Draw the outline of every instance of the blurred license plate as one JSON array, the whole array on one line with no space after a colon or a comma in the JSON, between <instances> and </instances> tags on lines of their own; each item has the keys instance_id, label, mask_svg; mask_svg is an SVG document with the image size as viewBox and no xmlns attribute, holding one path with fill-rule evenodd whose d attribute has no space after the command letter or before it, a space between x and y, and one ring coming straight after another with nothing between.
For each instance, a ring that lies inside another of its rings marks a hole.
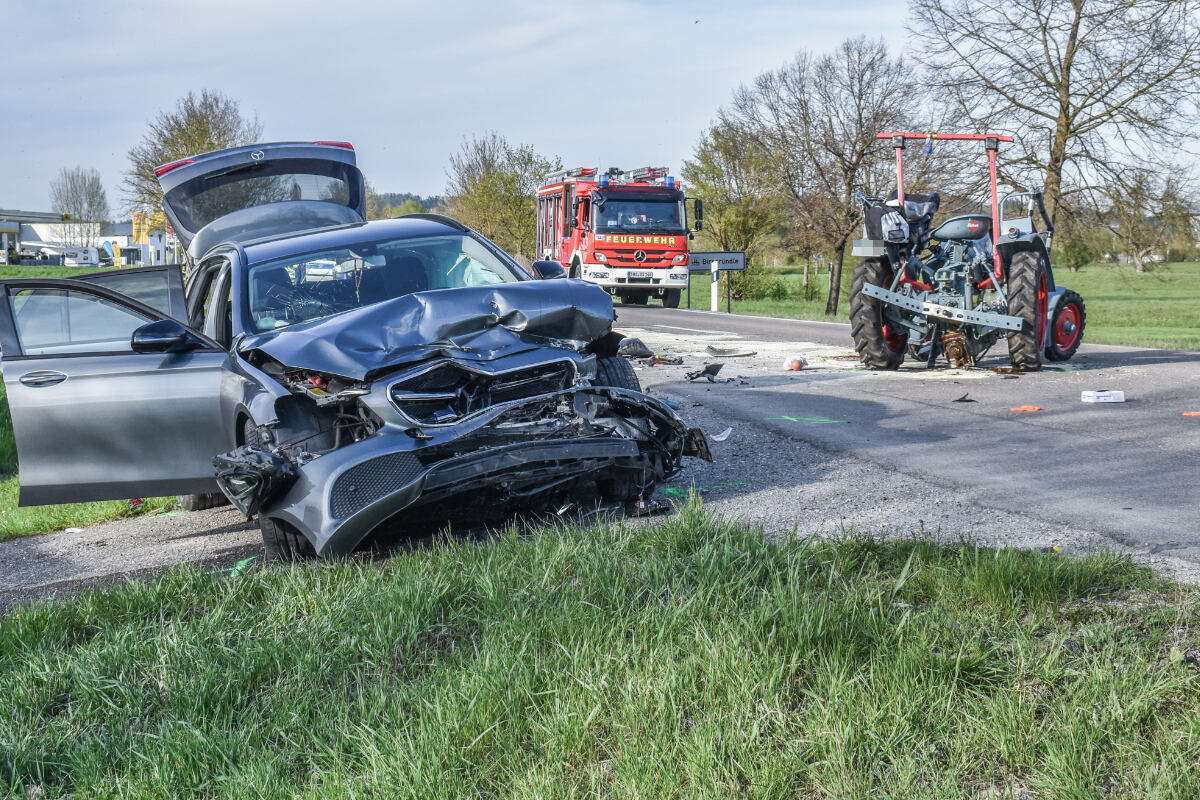
<instances>
[{"instance_id":1,"label":"blurred license plate","mask_svg":"<svg viewBox=\"0 0 1200 800\"><path fill-rule=\"evenodd\" d=\"M629 278L653 278L653 271L634 271L630 270L627 274Z\"/></svg>"}]
</instances>

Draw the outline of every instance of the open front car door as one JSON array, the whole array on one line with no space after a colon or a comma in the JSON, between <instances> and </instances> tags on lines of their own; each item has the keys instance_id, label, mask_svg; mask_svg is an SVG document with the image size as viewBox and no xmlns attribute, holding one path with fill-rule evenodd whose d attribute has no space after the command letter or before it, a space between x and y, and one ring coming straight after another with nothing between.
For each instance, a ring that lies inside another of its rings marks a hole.
<instances>
[{"instance_id":1,"label":"open front car door","mask_svg":"<svg viewBox=\"0 0 1200 800\"><path fill-rule=\"evenodd\" d=\"M14 428L20 469L20 506L215 491L212 456L234 442L220 410L220 388L228 355L220 345L165 313L118 291L126 278L109 272L103 285L72 279L14 279L0 282L0 361ZM143 284L149 275L131 270L129 280Z\"/></svg>"}]
</instances>

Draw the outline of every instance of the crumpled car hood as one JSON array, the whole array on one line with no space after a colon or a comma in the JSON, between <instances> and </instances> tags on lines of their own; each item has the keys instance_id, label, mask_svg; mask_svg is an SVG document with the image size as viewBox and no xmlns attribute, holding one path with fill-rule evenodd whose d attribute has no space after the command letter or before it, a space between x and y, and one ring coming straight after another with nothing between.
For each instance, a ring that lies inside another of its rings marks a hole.
<instances>
[{"instance_id":1,"label":"crumpled car hood","mask_svg":"<svg viewBox=\"0 0 1200 800\"><path fill-rule=\"evenodd\" d=\"M611 298L603 288L580 280L557 279L418 292L322 319L248 337L238 347L242 353L256 349L286 366L337 375L354 380L365 380L368 373L443 354L459 359L484 361L560 342L578 349L608 333L614 318Z\"/></svg>"}]
</instances>

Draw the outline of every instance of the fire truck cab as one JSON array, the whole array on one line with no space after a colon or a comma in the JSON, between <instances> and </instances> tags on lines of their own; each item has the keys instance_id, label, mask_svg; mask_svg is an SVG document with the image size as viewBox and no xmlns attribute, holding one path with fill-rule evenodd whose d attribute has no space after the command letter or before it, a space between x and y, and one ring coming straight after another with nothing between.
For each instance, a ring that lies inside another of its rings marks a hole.
<instances>
[{"instance_id":1,"label":"fire truck cab","mask_svg":"<svg viewBox=\"0 0 1200 800\"><path fill-rule=\"evenodd\" d=\"M548 174L538 192L537 246L540 259L560 261L570 276L598 284L625 303L646 304L650 297L660 297L665 307L676 308L688 283L688 242L692 233L701 229L702 204L694 199L695 228L688 228L687 199L667 167L647 167L626 172L614 167L601 174L598 169L580 167Z\"/></svg>"}]
</instances>

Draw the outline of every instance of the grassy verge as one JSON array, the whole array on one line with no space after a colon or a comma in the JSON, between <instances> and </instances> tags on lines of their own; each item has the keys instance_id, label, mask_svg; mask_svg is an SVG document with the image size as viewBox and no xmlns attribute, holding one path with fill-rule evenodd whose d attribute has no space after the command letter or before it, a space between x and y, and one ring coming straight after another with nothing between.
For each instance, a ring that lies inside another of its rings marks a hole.
<instances>
[{"instance_id":1,"label":"grassy verge","mask_svg":"<svg viewBox=\"0 0 1200 800\"><path fill-rule=\"evenodd\" d=\"M1080 294L1088 307L1085 341L1093 343L1200 350L1200 263L1157 264L1154 272L1138 275L1130 265L1091 265L1074 274L1062 268L1054 273L1058 282ZM809 276L820 288L820 299L806 301L802 299L802 273L795 267L773 269L789 293L788 299L732 301L732 313L800 319L849 321L849 288L855 259L847 259L838 316L831 318L825 315L825 276ZM696 274L692 276L692 308L709 309L711 281L707 275ZM719 310L726 310L726 296L722 283Z\"/></svg>"},{"instance_id":2,"label":"grassy verge","mask_svg":"<svg viewBox=\"0 0 1200 800\"><path fill-rule=\"evenodd\" d=\"M1040 797L1200 797L1200 672L1190 659L1197 642L1198 592L1159 582L1125 560L865 540L770 543L757 531L709 517L692 505L675 517L643 527L561 528L474 544L450 541L374 564L342 562L271 568L233 576L179 568L154 581L91 592L64 603L38 605L0 620L0 781L14 796L241 797L1014 797L1024 789Z\"/></svg>"}]
</instances>

